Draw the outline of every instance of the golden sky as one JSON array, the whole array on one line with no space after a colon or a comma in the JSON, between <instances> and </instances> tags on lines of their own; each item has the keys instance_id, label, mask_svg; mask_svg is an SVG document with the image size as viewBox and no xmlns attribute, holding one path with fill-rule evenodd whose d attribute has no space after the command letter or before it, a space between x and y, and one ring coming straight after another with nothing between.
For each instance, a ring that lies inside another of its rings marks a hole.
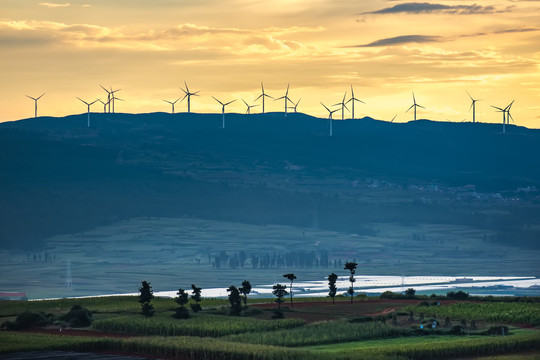
<instances>
[{"instance_id":1,"label":"golden sky","mask_svg":"<svg viewBox=\"0 0 540 360\"><path fill-rule=\"evenodd\" d=\"M503 117L489 105L504 107L514 100L512 115L517 125L540 128L540 0L435 0L428 2L380 0L283 0L263 1L241 0L69 0L61 1L1 0L0 5L0 122L34 116L34 103L24 95L36 97L47 92L39 102L38 115L61 116L85 112L87 108L76 97L91 101L100 98L106 101L106 94L99 85L123 89L116 95L126 101L116 103L117 112L141 113L172 110L163 100L174 100L183 95L180 89L185 79L192 91L200 91L200 97L192 98L192 112L221 112L221 107L211 96L224 102L239 99L227 107L227 112L245 112L245 106L240 97L252 104L259 94L261 80L270 96L281 97L290 82L289 97L295 102L302 98L297 111L327 118L327 112L320 104L332 105L341 101L345 93L350 97L350 85L354 86L355 96L367 104L355 104L355 117L370 116L377 119L404 122L412 119L412 112L404 113L412 103L412 91L423 108L418 110L418 118L458 122L471 120L469 93L477 100L476 121L501 123ZM283 111L283 101L266 102L266 111ZM176 112L187 111L185 101L176 105ZM103 111L101 104L94 104L91 111ZM251 110L261 112L260 106Z\"/></svg>"}]
</instances>

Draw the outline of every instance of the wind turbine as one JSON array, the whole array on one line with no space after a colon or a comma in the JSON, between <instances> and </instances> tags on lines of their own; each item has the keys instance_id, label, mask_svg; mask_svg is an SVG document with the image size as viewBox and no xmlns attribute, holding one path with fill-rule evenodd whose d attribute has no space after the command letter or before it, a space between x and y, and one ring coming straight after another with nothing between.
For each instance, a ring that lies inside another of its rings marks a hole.
<instances>
[{"instance_id":1,"label":"wind turbine","mask_svg":"<svg viewBox=\"0 0 540 360\"><path fill-rule=\"evenodd\" d=\"M274 98L266 94L264 90L263 84L261 81L261 87L262 91L261 95L260 95L254 100L256 101L260 98L262 97L262 112L264 115L265 111L265 103L264 98L267 97L268 97L272 99Z\"/></svg>"},{"instance_id":2,"label":"wind turbine","mask_svg":"<svg viewBox=\"0 0 540 360\"><path fill-rule=\"evenodd\" d=\"M473 123L475 123L475 103L480 100L476 99L474 99L467 91L467 93L470 98L472 102L470 107L469 110L470 111L472 107L473 113Z\"/></svg>"},{"instance_id":3,"label":"wind turbine","mask_svg":"<svg viewBox=\"0 0 540 360\"><path fill-rule=\"evenodd\" d=\"M167 100L163 100L163 101L168 103L172 105L172 114L174 114L174 107L176 102L179 102L177 101L181 99L181 98L176 99L178 100L173 101L172 102Z\"/></svg>"},{"instance_id":4,"label":"wind turbine","mask_svg":"<svg viewBox=\"0 0 540 360\"><path fill-rule=\"evenodd\" d=\"M96 100L100 102L104 105L104 109L103 113L106 113L106 109L109 102L105 102L100 99Z\"/></svg>"},{"instance_id":5,"label":"wind turbine","mask_svg":"<svg viewBox=\"0 0 540 360\"><path fill-rule=\"evenodd\" d=\"M293 108L295 113L297 112L297 107L301 100L301 97L296 104L295 104Z\"/></svg>"},{"instance_id":6,"label":"wind turbine","mask_svg":"<svg viewBox=\"0 0 540 360\"><path fill-rule=\"evenodd\" d=\"M348 112L349 110L346 106L345 104L346 92L343 97L342 102L334 104L333 106L341 106L342 116L342 120L344 120L344 109L347 109Z\"/></svg>"},{"instance_id":7,"label":"wind turbine","mask_svg":"<svg viewBox=\"0 0 540 360\"><path fill-rule=\"evenodd\" d=\"M505 126L507 122L509 125L509 121L511 118L513 122L513 119L510 113L510 110L515 100L513 100L507 107L503 108L497 107L492 105L490 105L498 111L496 112L502 112L503 114L503 134L505 134ZM505 115L508 114L508 117Z\"/></svg>"},{"instance_id":8,"label":"wind turbine","mask_svg":"<svg viewBox=\"0 0 540 360\"><path fill-rule=\"evenodd\" d=\"M416 121L417 115L416 117L417 112L416 108L419 107L425 109L424 107L416 103L415 97L413 91L413 105L410 105L412 106L408 108L406 112L408 112L410 109L414 107L414 121Z\"/></svg>"},{"instance_id":9,"label":"wind turbine","mask_svg":"<svg viewBox=\"0 0 540 360\"><path fill-rule=\"evenodd\" d=\"M226 103L222 103L221 101L216 98L212 96L214 99L215 100L222 105L222 127L224 130L225 126L225 106L226 106L237 100L238 99L235 99Z\"/></svg>"},{"instance_id":10,"label":"wind turbine","mask_svg":"<svg viewBox=\"0 0 540 360\"><path fill-rule=\"evenodd\" d=\"M390 122L393 123L393 122L397 116L397 113L392 119Z\"/></svg>"},{"instance_id":11,"label":"wind turbine","mask_svg":"<svg viewBox=\"0 0 540 360\"><path fill-rule=\"evenodd\" d=\"M253 106L254 107L259 106L257 105L249 105L243 98L242 100L246 106L247 107L246 112L246 114L250 114L251 113L250 110Z\"/></svg>"},{"instance_id":12,"label":"wind turbine","mask_svg":"<svg viewBox=\"0 0 540 360\"><path fill-rule=\"evenodd\" d=\"M186 82L185 80L184 83L186 88L184 91L184 89L180 87L180 88L185 94L184 98L182 98L182 100L186 98L187 97L188 114L189 112L190 114L190 100L191 96L200 96L197 94L201 91L191 92L190 92Z\"/></svg>"},{"instance_id":13,"label":"wind turbine","mask_svg":"<svg viewBox=\"0 0 540 360\"><path fill-rule=\"evenodd\" d=\"M332 118L332 114L340 109L331 110L325 105L321 102L321 104L329 113L329 118L328 116L329 122L329 136L333 136L333 126L332 122L333 122Z\"/></svg>"},{"instance_id":14,"label":"wind turbine","mask_svg":"<svg viewBox=\"0 0 540 360\"><path fill-rule=\"evenodd\" d=\"M287 115L287 101L288 101L294 104L294 103L288 96L289 88L290 84L288 84L287 89L285 95L274 100L275 101L282 99L284 99L284 106L285 118Z\"/></svg>"},{"instance_id":15,"label":"wind turbine","mask_svg":"<svg viewBox=\"0 0 540 360\"><path fill-rule=\"evenodd\" d=\"M110 87L110 91L101 85L100 86L103 90L107 92L108 96L107 98L108 110L109 114L111 111L111 101L112 103L112 111L114 114L114 102L115 98L114 93L119 91L122 89L112 90L112 86Z\"/></svg>"},{"instance_id":16,"label":"wind turbine","mask_svg":"<svg viewBox=\"0 0 540 360\"><path fill-rule=\"evenodd\" d=\"M118 89L113 91L111 86L111 93L112 109L112 113L115 113L115 102L116 100L123 101L125 101L121 99L116 97L115 97L114 93L121 90L122 89Z\"/></svg>"},{"instance_id":17,"label":"wind turbine","mask_svg":"<svg viewBox=\"0 0 540 360\"><path fill-rule=\"evenodd\" d=\"M76 98L80 100L80 101L87 105L87 115L88 113L87 122L87 126L90 127L90 106L98 101L100 99L97 99L90 103L87 102L78 97Z\"/></svg>"},{"instance_id":18,"label":"wind turbine","mask_svg":"<svg viewBox=\"0 0 540 360\"><path fill-rule=\"evenodd\" d=\"M355 98L353 88L351 84L351 98L346 102L348 103L352 101L352 119L355 119L354 104L355 100L356 101L366 104L362 100Z\"/></svg>"},{"instance_id":19,"label":"wind turbine","mask_svg":"<svg viewBox=\"0 0 540 360\"><path fill-rule=\"evenodd\" d=\"M35 104L35 118L37 118L37 103L40 98L44 95L46 94L44 92L43 94L36 98L26 95L29 98L33 100L34 100Z\"/></svg>"}]
</instances>

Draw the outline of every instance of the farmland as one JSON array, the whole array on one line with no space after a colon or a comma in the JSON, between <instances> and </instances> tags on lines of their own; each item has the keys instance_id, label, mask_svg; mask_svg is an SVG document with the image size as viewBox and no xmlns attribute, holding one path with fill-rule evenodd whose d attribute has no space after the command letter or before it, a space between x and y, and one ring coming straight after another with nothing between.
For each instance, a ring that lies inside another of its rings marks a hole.
<instances>
[{"instance_id":1,"label":"farmland","mask_svg":"<svg viewBox=\"0 0 540 360\"><path fill-rule=\"evenodd\" d=\"M540 330L531 323L526 329L516 325L524 319L515 318L488 320L499 311L517 308L516 313L528 313L534 319L540 314L537 299L531 298L529 302L504 300L505 302L474 302L439 300L440 305L429 307L437 309L437 314L427 311L420 298L403 300L358 298L353 304L339 298L334 306L328 298L298 299L294 307L283 306L284 319L271 319L276 306L266 300L253 299L248 302L249 308L239 316L228 316L228 301L215 299L202 299L202 313L192 313L189 319L176 319L172 317L176 305L172 299L154 298L156 314L148 318L140 314L137 297L125 297L67 299L31 302L9 301L2 308L1 319L11 321L24 311L40 311L59 316L76 304L89 309L94 320L91 326L74 329L67 328L60 332L58 325L51 324L45 328L33 328L23 331L0 331L0 353L59 350L89 352L109 352L156 357L190 359L363 359L367 358L384 360L476 357L501 354L523 355L525 359L540 349ZM453 311L450 320L456 324L464 320L468 325L475 319L478 327L472 331L467 325L457 334L455 328L442 327L443 318ZM508 329L504 336L493 333L492 329L499 329L503 323ZM428 315L425 322L419 319L417 309ZM433 329L429 326L435 319L441 325ZM470 310L458 312L451 310L461 306ZM414 312L415 320L408 319L410 310Z\"/></svg>"}]
</instances>

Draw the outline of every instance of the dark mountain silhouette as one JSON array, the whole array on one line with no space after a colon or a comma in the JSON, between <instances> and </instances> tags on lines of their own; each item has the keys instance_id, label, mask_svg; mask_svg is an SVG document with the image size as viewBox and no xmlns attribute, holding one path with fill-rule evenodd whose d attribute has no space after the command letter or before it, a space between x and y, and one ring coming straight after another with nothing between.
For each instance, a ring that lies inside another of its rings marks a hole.
<instances>
[{"instance_id":1,"label":"dark mountain silhouette","mask_svg":"<svg viewBox=\"0 0 540 360\"><path fill-rule=\"evenodd\" d=\"M466 224L498 230L503 241L510 234L521 233L517 245L536 246L535 233L522 228L540 223L539 198L536 189L540 189L540 130L508 125L504 135L500 124L432 122L427 120L405 123L390 123L369 118L334 122L334 137L328 137L328 120L297 113L274 113L247 115L226 113L226 128L221 130L221 114L103 114L91 113L91 128L86 127L86 114L58 118L39 117L0 124L0 218L4 220L0 232L0 243L6 246L37 247L43 238L54 234L79 231L132 216L187 216L252 223L276 223L312 227L315 216L319 227L369 234L371 222L399 222L411 224L422 222ZM428 186L447 189L437 202L427 205L415 189ZM369 202L364 198L365 192L355 193L357 184L367 192L366 183L374 179L394 185L377 189ZM485 214L481 210L490 207L503 208L506 215ZM479 200L473 197L478 193L492 194ZM528 189L526 193L516 194L519 187ZM519 201L503 201L520 196Z\"/></svg>"}]
</instances>

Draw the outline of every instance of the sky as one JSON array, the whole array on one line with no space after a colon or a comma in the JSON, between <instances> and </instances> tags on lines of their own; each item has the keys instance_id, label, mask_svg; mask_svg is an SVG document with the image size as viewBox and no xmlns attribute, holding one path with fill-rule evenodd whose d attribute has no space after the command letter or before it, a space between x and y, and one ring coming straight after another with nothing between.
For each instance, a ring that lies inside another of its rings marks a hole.
<instances>
[{"instance_id":1,"label":"sky","mask_svg":"<svg viewBox=\"0 0 540 360\"><path fill-rule=\"evenodd\" d=\"M282 97L290 83L289 97L298 104L297 111L320 117L328 117L328 112L320 103L330 106L350 98L352 85L355 97L366 103L355 102L355 117L371 116L376 119L400 122L412 121L413 91L418 105L418 118L452 122L472 121L471 101L467 92L476 100L476 121L502 123L502 115L490 106L504 107L516 100L510 111L516 124L540 129L540 0L434 0L427 2L384 0L271 0L228 0L60 0L0 0L0 122L34 117L34 101L28 98L47 93L38 101L38 115L61 116L86 112L86 107L77 97L90 102L98 98L106 101L107 93L99 86L121 90L115 94L125 101L116 103L116 111L125 113L170 112L171 106L162 100L173 101L184 95L181 89L186 81L191 91L199 91L199 97L192 97L191 111L203 113L219 113L222 107L211 96L224 102L239 99L225 108L227 112L246 112L245 103L260 105L251 111L261 112L259 97L262 81L268 95ZM265 111L284 111L283 101L267 101ZM175 112L187 111L186 100L176 103ZM91 108L94 113L104 110L98 102ZM345 111L345 117L350 118L352 113ZM333 118L342 117L339 110Z\"/></svg>"}]
</instances>

